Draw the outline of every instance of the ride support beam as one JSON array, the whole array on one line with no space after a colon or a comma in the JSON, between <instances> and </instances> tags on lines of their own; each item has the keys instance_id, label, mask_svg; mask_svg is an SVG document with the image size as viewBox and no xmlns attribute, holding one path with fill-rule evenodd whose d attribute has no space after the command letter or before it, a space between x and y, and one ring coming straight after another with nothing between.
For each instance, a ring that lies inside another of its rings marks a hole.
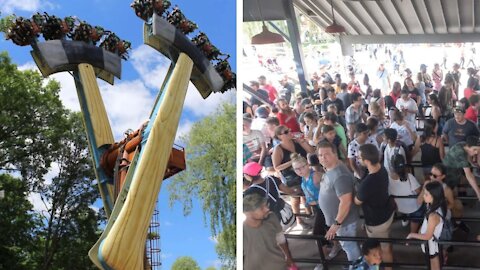
<instances>
[{"instance_id":1,"label":"ride support beam","mask_svg":"<svg viewBox=\"0 0 480 270\"><path fill-rule=\"evenodd\" d=\"M169 81L160 108L152 126L149 137L135 171L130 188L124 204L110 231L100 245L98 252L99 260L105 269L126 270L144 270L144 254L147 232L167 166L171 151L164 151L172 148L174 141L193 68L193 61L186 53L180 53Z\"/></svg>"}]
</instances>

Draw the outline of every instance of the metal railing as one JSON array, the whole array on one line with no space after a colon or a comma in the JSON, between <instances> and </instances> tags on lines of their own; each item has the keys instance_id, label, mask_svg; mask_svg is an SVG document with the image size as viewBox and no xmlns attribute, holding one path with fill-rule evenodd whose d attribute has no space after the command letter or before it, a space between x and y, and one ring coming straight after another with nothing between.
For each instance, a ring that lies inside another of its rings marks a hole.
<instances>
[{"instance_id":1,"label":"metal railing","mask_svg":"<svg viewBox=\"0 0 480 270\"><path fill-rule=\"evenodd\" d=\"M424 254L424 264L416 264L405 262L382 263L381 266L390 267L412 269L430 269L430 261L428 241L413 239L389 238L350 237L341 236L336 236L334 240L345 241L363 242L369 239L373 239L383 243L389 243L397 245L419 245L424 244L425 251ZM320 258L304 258L300 257L291 259L295 262L302 263L321 264L325 270L328 270L328 266L339 265L348 266L352 264L352 261L344 260L327 260L320 247L319 252ZM442 245L457 246L480 247L480 242L474 241L443 241L439 240L439 250L443 250ZM285 234L286 239L297 239L306 240L325 241L325 235L305 235ZM452 269L480 269L480 267L465 266L457 265L445 265L441 268L445 270ZM442 263L443 257L442 252L438 252Z\"/></svg>"}]
</instances>

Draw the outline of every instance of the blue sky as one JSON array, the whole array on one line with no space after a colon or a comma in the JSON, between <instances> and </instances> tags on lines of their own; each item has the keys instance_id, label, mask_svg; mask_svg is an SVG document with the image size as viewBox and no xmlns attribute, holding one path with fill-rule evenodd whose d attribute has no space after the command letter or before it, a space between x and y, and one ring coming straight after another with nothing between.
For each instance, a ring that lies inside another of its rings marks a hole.
<instances>
[{"instance_id":1,"label":"blue sky","mask_svg":"<svg viewBox=\"0 0 480 270\"><path fill-rule=\"evenodd\" d=\"M142 20L135 16L130 6L131 1L105 0L64 0L60 1L50 0L0 0L0 10L3 16L13 13L19 16L29 17L37 11L45 12L61 17L72 15L93 25L98 25L114 32L121 38L132 42L132 49L130 53L130 59L122 63L122 80L116 80L114 86L98 81L111 123L115 138L120 139L124 131L129 128L136 129L148 117L158 89L168 68L170 61L143 43L142 32ZM181 205L176 204L171 210L168 206L168 197L167 190L164 185L159 196L159 205L161 225L161 240L163 265L162 269L169 269L176 258L180 256L192 256L202 268L218 264L218 259L214 249L215 244L208 227L204 225L203 215L198 202L189 217L183 217ZM198 24L199 28L208 35L212 43L222 51L231 55L230 62L234 70L236 66L236 0L204 0L200 1L172 0L172 5L178 5L186 17ZM206 100L202 100L192 84L190 84L180 125L177 134L185 134L194 122L213 112L221 101L235 102L235 91L223 95L214 93ZM0 51L7 51L14 62L22 69L37 69L29 53L31 47L20 47L2 38L0 42ZM60 97L67 108L79 111L79 106L73 80L69 74L62 73L51 76L61 83ZM31 199L36 208L40 207L38 196L32 195ZM58 171L54 163L48 177L54 177ZM126 106L137 108L134 110L125 110Z\"/></svg>"}]
</instances>

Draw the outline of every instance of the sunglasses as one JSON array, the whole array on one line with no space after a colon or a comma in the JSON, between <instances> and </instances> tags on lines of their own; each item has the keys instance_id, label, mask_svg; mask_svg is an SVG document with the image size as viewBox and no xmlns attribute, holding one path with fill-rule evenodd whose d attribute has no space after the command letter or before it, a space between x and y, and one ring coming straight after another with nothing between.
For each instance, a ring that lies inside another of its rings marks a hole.
<instances>
[{"instance_id":1,"label":"sunglasses","mask_svg":"<svg viewBox=\"0 0 480 270\"><path fill-rule=\"evenodd\" d=\"M280 135L285 135L290 133L290 130L288 129L280 133Z\"/></svg>"},{"instance_id":2,"label":"sunglasses","mask_svg":"<svg viewBox=\"0 0 480 270\"><path fill-rule=\"evenodd\" d=\"M430 172L430 176L431 176L436 178L441 176L443 175L438 175L431 173Z\"/></svg>"},{"instance_id":3,"label":"sunglasses","mask_svg":"<svg viewBox=\"0 0 480 270\"><path fill-rule=\"evenodd\" d=\"M305 109L309 109L313 108L313 105L309 105L311 106L305 106Z\"/></svg>"}]
</instances>

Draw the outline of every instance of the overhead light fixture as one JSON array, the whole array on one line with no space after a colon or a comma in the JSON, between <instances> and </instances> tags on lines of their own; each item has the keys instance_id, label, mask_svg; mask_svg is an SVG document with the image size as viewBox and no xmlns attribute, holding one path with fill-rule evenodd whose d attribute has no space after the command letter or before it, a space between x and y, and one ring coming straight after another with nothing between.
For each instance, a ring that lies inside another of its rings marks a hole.
<instances>
[{"instance_id":1,"label":"overhead light fixture","mask_svg":"<svg viewBox=\"0 0 480 270\"><path fill-rule=\"evenodd\" d=\"M251 44L256 45L282 43L286 41L284 39L280 34L269 31L263 19L263 17L261 9L259 4L257 0L257 5L259 9L260 16L262 20L263 25L262 28L262 32L252 37L251 42Z\"/></svg>"},{"instance_id":2,"label":"overhead light fixture","mask_svg":"<svg viewBox=\"0 0 480 270\"><path fill-rule=\"evenodd\" d=\"M325 28L325 32L331 34L337 34L345 32L345 28L342 26L336 23L334 16L334 11L333 0L330 0L330 2L332 10L332 24L328 26Z\"/></svg>"}]
</instances>

